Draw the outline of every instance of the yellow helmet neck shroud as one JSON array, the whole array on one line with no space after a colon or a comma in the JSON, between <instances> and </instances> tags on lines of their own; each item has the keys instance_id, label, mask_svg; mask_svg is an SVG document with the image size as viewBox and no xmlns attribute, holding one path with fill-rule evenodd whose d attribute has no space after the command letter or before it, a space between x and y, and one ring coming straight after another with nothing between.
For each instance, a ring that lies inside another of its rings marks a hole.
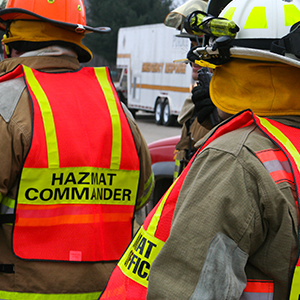
<instances>
[{"instance_id":1,"label":"yellow helmet neck shroud","mask_svg":"<svg viewBox=\"0 0 300 300\"><path fill-rule=\"evenodd\" d=\"M66 45L68 45L75 50L78 55L79 62L84 62L89 61L92 57L92 53L87 47L83 45L81 41L84 37L84 33L77 33L74 31L69 30L63 27L59 27L47 22L41 21L37 21L15 20L11 22L8 31L8 37L3 38L2 42L7 45L16 46L22 42L30 42L31 45L36 44L34 47L38 50L39 45L43 45L43 43L50 42L58 42L58 44L61 42Z\"/></svg>"},{"instance_id":2,"label":"yellow helmet neck shroud","mask_svg":"<svg viewBox=\"0 0 300 300\"><path fill-rule=\"evenodd\" d=\"M300 93L300 69L295 67L279 63L254 61L239 59L233 59L232 61L216 68L213 75L210 85L210 95L213 102L218 108L227 113L234 114L245 109L251 109L255 114L263 116L300 115L300 101L299 97Z\"/></svg>"}]
</instances>

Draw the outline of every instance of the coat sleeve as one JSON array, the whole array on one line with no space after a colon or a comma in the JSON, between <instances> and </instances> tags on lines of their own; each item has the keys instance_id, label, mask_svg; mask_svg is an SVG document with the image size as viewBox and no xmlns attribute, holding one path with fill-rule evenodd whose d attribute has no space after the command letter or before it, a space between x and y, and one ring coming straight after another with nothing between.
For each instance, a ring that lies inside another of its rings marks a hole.
<instances>
[{"instance_id":1,"label":"coat sleeve","mask_svg":"<svg viewBox=\"0 0 300 300\"><path fill-rule=\"evenodd\" d=\"M11 99L0 106L0 134L1 138L0 151L0 200L6 197L9 192L15 184L22 166L24 158L28 150L30 144L31 130L31 114L28 96L25 92L20 99L20 96L24 88L24 83L18 89L18 85L14 80L14 89L7 92L4 90L9 89L9 85L2 86L0 90L1 99L6 100L6 97L1 95L9 95ZM16 191L12 191L12 195L8 195L8 197L14 197Z\"/></svg>"},{"instance_id":2,"label":"coat sleeve","mask_svg":"<svg viewBox=\"0 0 300 300\"><path fill-rule=\"evenodd\" d=\"M239 299L246 284L246 277L244 269L253 241L251 240L255 235L256 245L263 240L263 231L259 216L258 200L260 196L256 184L255 176L245 168L242 161L231 154L217 149L205 149L196 158L185 180L180 193L174 215L170 235L164 246L151 267L147 299L217 299ZM262 233L254 235L254 231Z\"/></svg>"}]
</instances>

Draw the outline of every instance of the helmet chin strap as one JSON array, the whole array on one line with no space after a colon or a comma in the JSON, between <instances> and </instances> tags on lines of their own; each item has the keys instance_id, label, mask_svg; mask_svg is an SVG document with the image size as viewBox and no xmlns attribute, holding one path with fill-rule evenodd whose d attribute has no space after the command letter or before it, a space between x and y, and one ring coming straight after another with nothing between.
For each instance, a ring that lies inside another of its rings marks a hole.
<instances>
[{"instance_id":1,"label":"helmet chin strap","mask_svg":"<svg viewBox=\"0 0 300 300\"><path fill-rule=\"evenodd\" d=\"M2 46L4 49L3 48L4 58L10 58L11 56L11 47L9 47L6 43L5 45L4 40L8 38L10 34L10 27L11 21L8 21L6 25L6 31L2 38Z\"/></svg>"},{"instance_id":2,"label":"helmet chin strap","mask_svg":"<svg viewBox=\"0 0 300 300\"><path fill-rule=\"evenodd\" d=\"M289 53L293 54L298 58L300 58L300 22L297 22L292 26L291 30L292 31L280 39L277 40L272 43L270 50L271 52L282 55L285 55L285 53Z\"/></svg>"},{"instance_id":3,"label":"helmet chin strap","mask_svg":"<svg viewBox=\"0 0 300 300\"><path fill-rule=\"evenodd\" d=\"M10 58L11 56L11 49L8 45L3 42L3 40L7 39L9 34L8 31L8 29L4 35L3 34L2 42L3 52L4 54L4 58Z\"/></svg>"}]
</instances>

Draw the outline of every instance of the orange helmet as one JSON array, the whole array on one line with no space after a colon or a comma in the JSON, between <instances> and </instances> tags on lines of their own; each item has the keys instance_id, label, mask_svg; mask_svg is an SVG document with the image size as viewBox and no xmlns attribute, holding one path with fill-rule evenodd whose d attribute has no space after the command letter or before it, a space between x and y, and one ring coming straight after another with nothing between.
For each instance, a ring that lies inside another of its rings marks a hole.
<instances>
[{"instance_id":1,"label":"orange helmet","mask_svg":"<svg viewBox=\"0 0 300 300\"><path fill-rule=\"evenodd\" d=\"M7 31L2 40L6 47L8 56L11 47L21 52L39 49L52 45L71 46L77 54L79 62L86 62L92 59L92 53L81 41L85 34L93 32L100 33L110 32L110 27L100 27L94 28L86 25L86 15L83 0L0 0L0 29Z\"/></svg>"},{"instance_id":2,"label":"orange helmet","mask_svg":"<svg viewBox=\"0 0 300 300\"><path fill-rule=\"evenodd\" d=\"M10 20L38 20L50 22L56 25L65 27L74 30L79 33L85 33L94 32L103 33L111 31L109 27L100 27L94 28L86 25L86 14L84 4L82 0L3 0L6 4L5 9L0 10L0 28L4 30L6 29L6 22Z\"/></svg>"}]
</instances>

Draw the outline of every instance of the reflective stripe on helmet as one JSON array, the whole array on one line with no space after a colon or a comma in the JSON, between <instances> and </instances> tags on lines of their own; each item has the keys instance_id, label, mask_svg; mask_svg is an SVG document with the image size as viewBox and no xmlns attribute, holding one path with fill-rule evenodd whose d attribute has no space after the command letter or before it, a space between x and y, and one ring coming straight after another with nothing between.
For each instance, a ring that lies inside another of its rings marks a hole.
<instances>
[{"instance_id":1,"label":"reflective stripe on helmet","mask_svg":"<svg viewBox=\"0 0 300 300\"><path fill-rule=\"evenodd\" d=\"M285 26L291 26L293 25L300 20L300 12L298 8L296 6L292 4L293 5L284 5L285 21Z\"/></svg>"},{"instance_id":2,"label":"reflective stripe on helmet","mask_svg":"<svg viewBox=\"0 0 300 300\"><path fill-rule=\"evenodd\" d=\"M266 8L264 7L254 7L249 15L249 16L244 26L245 29L251 29L258 28L256 29L263 28L268 28L268 25L266 13Z\"/></svg>"},{"instance_id":3,"label":"reflective stripe on helmet","mask_svg":"<svg viewBox=\"0 0 300 300\"><path fill-rule=\"evenodd\" d=\"M289 33L291 26L300 21L300 0L293 0L289 2L278 0L272 2L265 0L251 0L253 1L241 0L238 1L234 0L228 4L221 13L220 16L233 21L241 28L236 37L237 39L254 38L280 38Z\"/></svg>"}]
</instances>

